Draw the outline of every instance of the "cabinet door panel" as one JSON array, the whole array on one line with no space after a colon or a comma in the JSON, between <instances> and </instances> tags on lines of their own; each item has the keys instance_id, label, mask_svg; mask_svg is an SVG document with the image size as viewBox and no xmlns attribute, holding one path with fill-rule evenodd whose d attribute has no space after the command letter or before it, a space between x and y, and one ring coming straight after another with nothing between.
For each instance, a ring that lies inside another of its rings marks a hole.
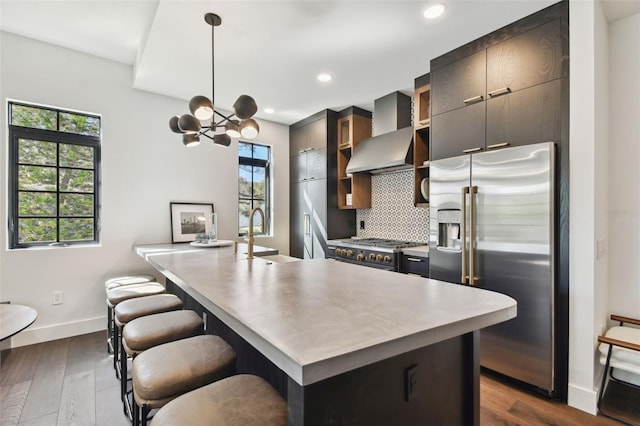
<instances>
[{"instance_id":1,"label":"cabinet door panel","mask_svg":"<svg viewBox=\"0 0 640 426\"><path fill-rule=\"evenodd\" d=\"M299 155L302 151L306 149L307 145L307 131L306 127L302 127L298 128L292 128L290 131L290 156Z\"/></svg>"},{"instance_id":2,"label":"cabinet door panel","mask_svg":"<svg viewBox=\"0 0 640 426\"><path fill-rule=\"evenodd\" d=\"M308 181L306 193L312 206L312 227L320 232L320 234L326 235L327 221L327 179L322 179L320 180L316 180Z\"/></svg>"},{"instance_id":3,"label":"cabinet door panel","mask_svg":"<svg viewBox=\"0 0 640 426\"><path fill-rule=\"evenodd\" d=\"M300 182L307 178L307 154L301 154L291 157L290 158L290 182Z\"/></svg>"},{"instance_id":4,"label":"cabinet door panel","mask_svg":"<svg viewBox=\"0 0 640 426\"><path fill-rule=\"evenodd\" d=\"M431 92L432 116L441 113L466 106L464 101L481 96L485 99L486 81L486 50L477 53L462 59L444 67L431 72Z\"/></svg>"},{"instance_id":5,"label":"cabinet door panel","mask_svg":"<svg viewBox=\"0 0 640 426\"><path fill-rule=\"evenodd\" d=\"M562 77L562 47L560 18L500 43L487 49L487 93L490 98L492 92L508 87L511 91L515 91Z\"/></svg>"},{"instance_id":6,"label":"cabinet door panel","mask_svg":"<svg viewBox=\"0 0 640 426\"><path fill-rule=\"evenodd\" d=\"M307 142L306 149L321 149L327 147L327 124L326 119L322 119L312 123L305 127L307 134Z\"/></svg>"},{"instance_id":7,"label":"cabinet door panel","mask_svg":"<svg viewBox=\"0 0 640 426\"><path fill-rule=\"evenodd\" d=\"M306 164L306 177L309 179L325 179L327 176L327 149L314 149L303 155L305 155L307 159Z\"/></svg>"},{"instance_id":8,"label":"cabinet door panel","mask_svg":"<svg viewBox=\"0 0 640 426\"><path fill-rule=\"evenodd\" d=\"M487 146L494 144L508 143L512 146L522 145L550 141L559 142L561 135L561 79L559 79L492 99L487 102Z\"/></svg>"},{"instance_id":9,"label":"cabinet door panel","mask_svg":"<svg viewBox=\"0 0 640 426\"><path fill-rule=\"evenodd\" d=\"M477 104L438 115L432 117L430 132L432 136L431 143L431 161L435 160L452 157L464 154L463 150L479 147L484 149L485 143L485 101Z\"/></svg>"},{"instance_id":10,"label":"cabinet door panel","mask_svg":"<svg viewBox=\"0 0 640 426\"><path fill-rule=\"evenodd\" d=\"M304 254L303 236L304 232L304 218L303 193L306 183L292 183L290 186L290 239L290 255L294 257L303 258Z\"/></svg>"}]
</instances>

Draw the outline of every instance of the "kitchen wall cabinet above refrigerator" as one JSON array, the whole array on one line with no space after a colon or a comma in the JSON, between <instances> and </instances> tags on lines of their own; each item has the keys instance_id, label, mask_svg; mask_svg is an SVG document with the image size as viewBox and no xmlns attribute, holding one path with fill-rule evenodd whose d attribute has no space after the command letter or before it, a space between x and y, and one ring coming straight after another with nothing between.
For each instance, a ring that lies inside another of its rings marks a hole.
<instances>
[{"instance_id":1,"label":"kitchen wall cabinet above refrigerator","mask_svg":"<svg viewBox=\"0 0 640 426\"><path fill-rule=\"evenodd\" d=\"M299 258L325 258L328 239L348 238L355 235L355 210L339 210L337 203L337 168L336 164L337 142L337 112L330 110L324 110L290 126L290 255Z\"/></svg>"},{"instance_id":2,"label":"kitchen wall cabinet above refrigerator","mask_svg":"<svg viewBox=\"0 0 640 426\"><path fill-rule=\"evenodd\" d=\"M478 40L455 50L456 54L446 54L431 61L433 114L431 123L432 141L431 159L436 160L468 153L547 141L560 141L561 84L559 80L568 76L568 57L565 53L561 17L545 21L542 16L540 20L524 19L502 31L498 36L482 45Z\"/></svg>"}]
</instances>

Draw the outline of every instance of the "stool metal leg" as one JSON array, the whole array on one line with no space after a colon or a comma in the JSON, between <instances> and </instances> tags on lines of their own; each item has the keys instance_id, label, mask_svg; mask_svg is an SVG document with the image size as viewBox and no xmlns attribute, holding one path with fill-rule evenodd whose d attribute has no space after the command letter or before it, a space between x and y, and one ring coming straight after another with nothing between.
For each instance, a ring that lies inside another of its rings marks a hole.
<instances>
[{"instance_id":1,"label":"stool metal leg","mask_svg":"<svg viewBox=\"0 0 640 426\"><path fill-rule=\"evenodd\" d=\"M107 303L107 352L109 353L113 353L113 345L112 341L113 335L113 312L110 306Z\"/></svg>"},{"instance_id":2,"label":"stool metal leg","mask_svg":"<svg viewBox=\"0 0 640 426\"><path fill-rule=\"evenodd\" d=\"M120 373L121 395L121 400L124 405L126 394L128 376L127 369L128 365L127 356L124 346L121 341L120 348ZM124 406L124 410L125 414L127 414L126 406Z\"/></svg>"},{"instance_id":3,"label":"stool metal leg","mask_svg":"<svg viewBox=\"0 0 640 426\"><path fill-rule=\"evenodd\" d=\"M116 377L120 378L119 371L119 367L118 363L119 357L119 350L120 346L119 342L120 336L120 331L118 326L114 324L113 333L113 366L116 371Z\"/></svg>"}]
</instances>

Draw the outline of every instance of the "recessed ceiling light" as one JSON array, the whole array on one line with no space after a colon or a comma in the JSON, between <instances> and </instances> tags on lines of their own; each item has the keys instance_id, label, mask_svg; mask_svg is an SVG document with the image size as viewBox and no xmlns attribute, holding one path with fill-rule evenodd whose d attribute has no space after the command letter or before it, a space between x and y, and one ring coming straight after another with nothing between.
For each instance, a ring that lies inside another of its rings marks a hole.
<instances>
[{"instance_id":1,"label":"recessed ceiling light","mask_svg":"<svg viewBox=\"0 0 640 426\"><path fill-rule=\"evenodd\" d=\"M264 112L270 114L272 114L276 111L272 108L268 107L266 108L264 108Z\"/></svg>"},{"instance_id":2,"label":"recessed ceiling light","mask_svg":"<svg viewBox=\"0 0 640 426\"><path fill-rule=\"evenodd\" d=\"M317 79L322 82L327 82L332 80L332 76L331 75L326 73L322 73L317 76Z\"/></svg>"},{"instance_id":3,"label":"recessed ceiling light","mask_svg":"<svg viewBox=\"0 0 640 426\"><path fill-rule=\"evenodd\" d=\"M428 19L434 19L440 16L445 12L446 8L447 7L443 4L435 4L430 6L424 11L423 16Z\"/></svg>"}]
</instances>

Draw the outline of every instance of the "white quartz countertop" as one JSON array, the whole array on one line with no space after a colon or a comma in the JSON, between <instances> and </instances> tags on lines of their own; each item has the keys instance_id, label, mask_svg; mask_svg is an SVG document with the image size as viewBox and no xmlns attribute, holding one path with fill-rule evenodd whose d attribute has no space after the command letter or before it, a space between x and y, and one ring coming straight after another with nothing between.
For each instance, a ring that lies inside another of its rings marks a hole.
<instances>
[{"instance_id":1,"label":"white quartz countertop","mask_svg":"<svg viewBox=\"0 0 640 426\"><path fill-rule=\"evenodd\" d=\"M133 247L135 251L168 278L183 289L257 349L298 383L304 386L344 372L516 317L516 300L499 293L330 260L321 259L282 263L257 257L249 261L244 254L234 255L231 247L197 249L189 246L150 245Z\"/></svg>"}]
</instances>

